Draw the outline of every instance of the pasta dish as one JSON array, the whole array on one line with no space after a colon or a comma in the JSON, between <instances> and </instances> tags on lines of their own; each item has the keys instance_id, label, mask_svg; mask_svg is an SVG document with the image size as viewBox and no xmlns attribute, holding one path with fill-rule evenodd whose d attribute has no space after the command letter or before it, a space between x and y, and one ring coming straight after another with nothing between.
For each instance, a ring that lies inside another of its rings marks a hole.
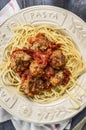
<instances>
[{"instance_id":1,"label":"pasta dish","mask_svg":"<svg viewBox=\"0 0 86 130\"><path fill-rule=\"evenodd\" d=\"M56 28L48 25L41 25L35 26L27 24L28 25L23 25L19 27L18 27L13 30L14 34L13 38L6 48L5 48L3 56L3 60L1 64L0 63L0 68L1 72L0 75L3 86L13 86L17 88L18 92L24 95L34 101L41 103L45 103L53 101L61 97L70 90L70 88L76 87L75 86L75 84L78 77L85 71L86 67L81 55L75 45L72 39L67 35L62 32L60 28Z\"/></svg>"}]
</instances>

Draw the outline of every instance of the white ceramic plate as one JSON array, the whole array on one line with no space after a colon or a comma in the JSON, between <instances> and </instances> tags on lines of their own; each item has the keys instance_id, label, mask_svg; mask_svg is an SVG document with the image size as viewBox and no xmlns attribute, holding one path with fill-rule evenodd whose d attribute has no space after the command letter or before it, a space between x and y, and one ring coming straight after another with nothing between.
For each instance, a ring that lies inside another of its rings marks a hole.
<instances>
[{"instance_id":1,"label":"white ceramic plate","mask_svg":"<svg viewBox=\"0 0 86 130\"><path fill-rule=\"evenodd\" d=\"M79 82L83 85L83 89L76 87L72 90L73 96L81 103L81 107L78 109L75 110L69 109L73 106L78 107L76 103L69 97L68 96L63 99L60 99L54 102L47 104L40 104L32 102L25 97L18 95L16 89L15 89L12 87L5 89L7 88L3 88L3 86L0 86L0 105L6 110L13 115L17 117L22 120L30 122L39 123L56 123L60 121L68 119L72 117L82 110L86 105L86 73L79 78ZM86 25L84 21L79 18L79 17L68 11L57 7L49 6L33 6L35 7L30 7L20 11L20 12L11 17L2 24L0 28L0 46L2 46L4 44L8 44L12 37L11 28L16 26L16 27L20 25L20 23L26 23L30 22L34 24L48 24L56 26L60 26L66 30L66 31L72 38L77 45L81 53L84 60L86 61ZM0 57L1 59L4 48L1 52L0 50Z\"/></svg>"}]
</instances>

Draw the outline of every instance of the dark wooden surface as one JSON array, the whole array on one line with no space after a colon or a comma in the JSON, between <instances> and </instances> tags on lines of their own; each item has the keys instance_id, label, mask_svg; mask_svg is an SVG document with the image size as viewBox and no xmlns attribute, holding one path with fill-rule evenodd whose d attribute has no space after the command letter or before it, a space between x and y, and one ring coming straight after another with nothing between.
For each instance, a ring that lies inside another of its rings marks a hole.
<instances>
[{"instance_id":1,"label":"dark wooden surface","mask_svg":"<svg viewBox=\"0 0 86 130\"><path fill-rule=\"evenodd\" d=\"M86 21L86 0L17 0L18 3L21 9L27 7L37 5L51 5L61 7L71 11L80 17L85 21ZM71 129L72 130L75 125L82 119L85 117L86 117L86 107L85 109L73 118ZM15 130L11 121L5 121L7 122L0 123L0 130ZM0 0L0 9L1 9L11 0ZM85 124L82 130L86 130L86 124Z\"/></svg>"}]
</instances>

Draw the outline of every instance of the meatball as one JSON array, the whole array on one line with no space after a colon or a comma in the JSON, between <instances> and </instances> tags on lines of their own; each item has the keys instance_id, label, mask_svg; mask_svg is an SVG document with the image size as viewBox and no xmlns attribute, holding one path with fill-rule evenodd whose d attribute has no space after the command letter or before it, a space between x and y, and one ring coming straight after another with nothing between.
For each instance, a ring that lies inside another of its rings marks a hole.
<instances>
[{"instance_id":1,"label":"meatball","mask_svg":"<svg viewBox=\"0 0 86 130\"><path fill-rule=\"evenodd\" d=\"M11 69L12 69L16 72L22 72L29 67L30 62L31 60L31 56L25 52L24 53L23 49L18 49L14 51L13 51L10 58L11 63L10 64Z\"/></svg>"},{"instance_id":2,"label":"meatball","mask_svg":"<svg viewBox=\"0 0 86 130\"><path fill-rule=\"evenodd\" d=\"M31 50L36 51L40 50L39 49L39 43L36 43L31 46Z\"/></svg>"},{"instance_id":3,"label":"meatball","mask_svg":"<svg viewBox=\"0 0 86 130\"><path fill-rule=\"evenodd\" d=\"M36 35L37 41L39 44L39 49L42 50L42 51L47 49L48 47L48 40L46 36L44 34L40 33Z\"/></svg>"},{"instance_id":4,"label":"meatball","mask_svg":"<svg viewBox=\"0 0 86 130\"><path fill-rule=\"evenodd\" d=\"M30 97L34 97L34 95L40 93L42 89L43 91L44 87L44 84L42 80L37 78L30 79L28 76L27 78L22 80L23 81L22 84L22 89L25 95L29 96Z\"/></svg>"},{"instance_id":5,"label":"meatball","mask_svg":"<svg viewBox=\"0 0 86 130\"><path fill-rule=\"evenodd\" d=\"M43 34L42 33L38 33L35 38L30 38L29 42L33 45L32 46L31 49L34 50L40 50L38 49L42 50L42 51L47 49L48 47L48 41L47 37Z\"/></svg>"},{"instance_id":6,"label":"meatball","mask_svg":"<svg viewBox=\"0 0 86 130\"><path fill-rule=\"evenodd\" d=\"M50 78L50 83L54 86L56 86L62 84L63 80L64 80L64 76L63 71L59 71L59 72L55 74L56 75Z\"/></svg>"},{"instance_id":7,"label":"meatball","mask_svg":"<svg viewBox=\"0 0 86 130\"><path fill-rule=\"evenodd\" d=\"M54 51L50 58L50 65L55 69L59 69L63 67L66 63L66 59L64 55L61 50L57 50L55 51Z\"/></svg>"},{"instance_id":8,"label":"meatball","mask_svg":"<svg viewBox=\"0 0 86 130\"><path fill-rule=\"evenodd\" d=\"M30 65L30 69L29 67L30 71L30 72L32 76L36 76L40 77L43 73L43 70L42 70L37 62L37 61L34 60Z\"/></svg>"},{"instance_id":9,"label":"meatball","mask_svg":"<svg viewBox=\"0 0 86 130\"><path fill-rule=\"evenodd\" d=\"M42 89L43 91L44 87L44 82L39 78L33 78L30 82L31 91L35 94L39 93L39 91L40 93Z\"/></svg>"},{"instance_id":10,"label":"meatball","mask_svg":"<svg viewBox=\"0 0 86 130\"><path fill-rule=\"evenodd\" d=\"M24 93L26 95L30 97L34 97L34 95L30 90L30 83L29 85L30 81L30 78L28 76L27 78L23 77L22 82L21 89Z\"/></svg>"}]
</instances>

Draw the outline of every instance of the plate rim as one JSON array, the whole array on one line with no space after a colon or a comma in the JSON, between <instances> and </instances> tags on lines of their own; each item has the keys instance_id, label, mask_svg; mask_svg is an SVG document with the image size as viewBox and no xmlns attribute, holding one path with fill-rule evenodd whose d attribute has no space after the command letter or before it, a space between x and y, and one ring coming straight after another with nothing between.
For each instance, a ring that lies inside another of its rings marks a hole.
<instances>
[{"instance_id":1,"label":"plate rim","mask_svg":"<svg viewBox=\"0 0 86 130\"><path fill-rule=\"evenodd\" d=\"M15 14L11 16L3 22L0 26L0 27L4 25L9 19L12 19L12 17L16 16L16 15L21 13L21 12L29 10L35 8L40 8L38 7L45 8L53 8L63 10L66 12L70 13L71 14L75 17L76 17L82 22L84 22L82 23L86 25L85 21L80 18L80 17L73 13L72 12L60 7L48 5L38 5L36 6L31 6L20 10L20 11ZM81 111L86 107L86 105L82 107L73 115L71 115L73 116L66 119L60 120L63 121L73 117ZM2 104L4 103L1 103L1 99L0 101L0 104L2 107L3 108L7 111L14 116L15 116L15 114L15 113L9 110L6 110L9 108L6 109L4 105L4 108ZM41 122L30 121L37 124L47 124L44 122L39 123ZM46 123L48 124L52 123L52 124L56 122L54 121L50 121ZM19 118L21 117L18 117L18 115L17 114L16 116L21 120L24 120ZM29 120L25 120L25 118L24 121L28 121ZM56 123L58 123L57 121ZM59 122L60 122L60 121L59 120Z\"/></svg>"}]
</instances>

